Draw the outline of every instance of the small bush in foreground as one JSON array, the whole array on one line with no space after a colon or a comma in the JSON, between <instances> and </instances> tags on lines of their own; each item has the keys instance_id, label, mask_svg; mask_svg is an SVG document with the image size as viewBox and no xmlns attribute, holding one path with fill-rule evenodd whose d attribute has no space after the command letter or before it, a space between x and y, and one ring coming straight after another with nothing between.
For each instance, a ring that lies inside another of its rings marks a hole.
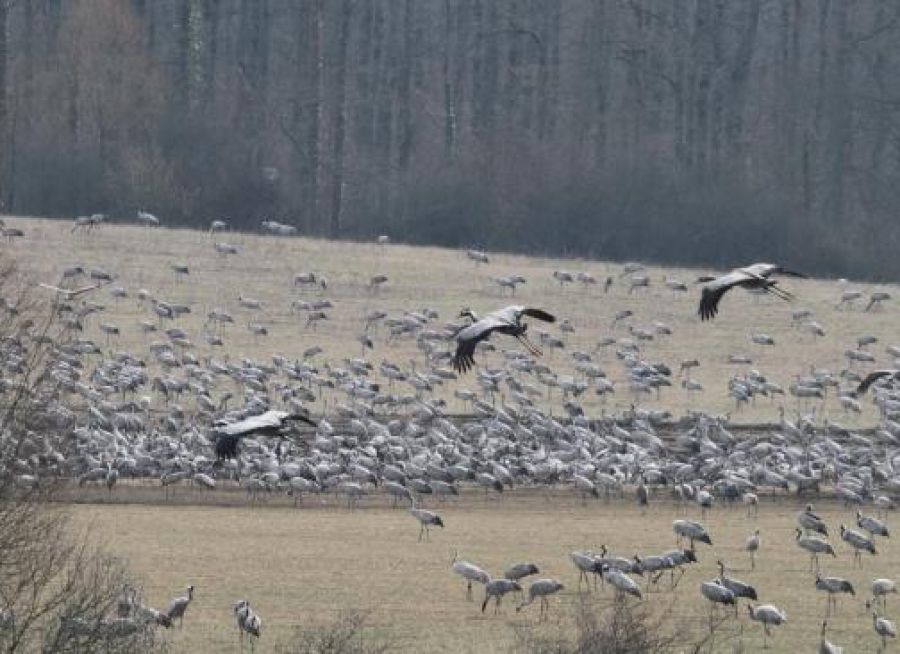
<instances>
[{"instance_id":1,"label":"small bush in foreground","mask_svg":"<svg viewBox=\"0 0 900 654\"><path fill-rule=\"evenodd\" d=\"M280 654L382 654L397 649L380 639L375 639L372 634L367 632L367 613L348 612L340 615L333 623L320 627L306 627L298 628L288 644L279 649Z\"/></svg>"}]
</instances>

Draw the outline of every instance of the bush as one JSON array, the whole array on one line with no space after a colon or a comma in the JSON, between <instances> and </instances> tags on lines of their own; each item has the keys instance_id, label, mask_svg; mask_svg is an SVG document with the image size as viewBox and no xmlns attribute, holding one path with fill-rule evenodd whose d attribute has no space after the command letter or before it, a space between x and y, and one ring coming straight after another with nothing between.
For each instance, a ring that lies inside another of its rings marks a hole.
<instances>
[{"instance_id":1,"label":"bush","mask_svg":"<svg viewBox=\"0 0 900 654\"><path fill-rule=\"evenodd\" d=\"M333 623L320 627L306 627L297 629L289 643L278 650L282 654L380 654L397 649L366 632L367 613L348 612L340 615Z\"/></svg>"},{"instance_id":2,"label":"bush","mask_svg":"<svg viewBox=\"0 0 900 654\"><path fill-rule=\"evenodd\" d=\"M22 651L134 653L154 651L154 638L150 626L138 622L116 620L112 615L120 591L130 580L126 569L119 561L91 547L86 538L75 535L65 512L51 507L45 494L32 493L26 498L5 497L0 502L0 550L5 554L0 560L0 599L7 621L0 633L0 642L5 653Z\"/></svg>"},{"instance_id":3,"label":"bush","mask_svg":"<svg viewBox=\"0 0 900 654\"><path fill-rule=\"evenodd\" d=\"M678 641L669 624L669 610L654 614L643 604L631 604L627 601L617 600L601 611L585 597L579 597L580 601L575 608L574 620L575 630L561 628L555 634L534 633L528 628L518 628L515 650L532 654L656 654L673 651Z\"/></svg>"},{"instance_id":4,"label":"bush","mask_svg":"<svg viewBox=\"0 0 900 654\"><path fill-rule=\"evenodd\" d=\"M565 616L556 630L549 634L546 626L541 626L539 631L530 627L518 627L513 651L531 654L659 654L671 652L699 654L720 651L729 643L733 645L733 651L740 651L740 628L734 630L734 620L729 612L711 614L709 621L702 620L694 624L698 629L686 628L680 617L677 625L674 621L674 599L668 605L651 610L645 602L637 604L619 600L600 605L581 595L570 622Z\"/></svg>"}]
</instances>

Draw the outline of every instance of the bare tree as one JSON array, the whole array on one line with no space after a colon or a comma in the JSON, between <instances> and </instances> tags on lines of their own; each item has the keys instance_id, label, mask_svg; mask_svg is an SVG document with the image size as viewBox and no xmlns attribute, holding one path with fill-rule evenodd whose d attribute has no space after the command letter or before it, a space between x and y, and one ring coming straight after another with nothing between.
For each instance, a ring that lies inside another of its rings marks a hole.
<instances>
[{"instance_id":1,"label":"bare tree","mask_svg":"<svg viewBox=\"0 0 900 654\"><path fill-rule=\"evenodd\" d=\"M812 272L897 276L900 264L891 254L900 240L893 210L900 198L899 128L900 9L883 0L821 3L699 0L683 7L664 0L449 0L291 3L196 0L157 2L1 0L0 16L0 197L12 211L61 216L99 211L129 217L138 206L152 207L171 223L192 224L199 216L224 215L235 228L257 228L260 219L276 217L312 233L361 238L388 227L411 241L479 244L523 250L711 264L747 257L786 258ZM547 215L566 217L548 226ZM732 229L718 229L726 216Z\"/></svg>"},{"instance_id":2,"label":"bare tree","mask_svg":"<svg viewBox=\"0 0 900 654\"><path fill-rule=\"evenodd\" d=\"M65 348L69 335L57 319L61 301L34 295L34 282L20 275L14 263L0 259L0 355L6 373L0 407L0 537L0 609L5 617L0 631L0 649L6 652L31 651L62 652L143 652L155 649L152 627L134 618L125 621L112 617L111 609L129 575L118 561L102 553L83 532L72 526L64 509L50 501L56 488L53 479L22 473L20 461L36 459L39 453L63 448L64 430L56 429L58 390L50 371L58 348Z\"/></svg>"},{"instance_id":3,"label":"bare tree","mask_svg":"<svg viewBox=\"0 0 900 654\"><path fill-rule=\"evenodd\" d=\"M341 223L343 202L345 163L346 109L346 99L347 57L351 16L353 12L354 0L342 0L340 16L340 24L337 45L337 57L334 82L335 94L333 146L331 165L332 169L330 220L330 235L335 238L341 236Z\"/></svg>"},{"instance_id":4,"label":"bare tree","mask_svg":"<svg viewBox=\"0 0 900 654\"><path fill-rule=\"evenodd\" d=\"M14 0L0 0L0 212L8 205L8 195L11 191L10 164L12 132L8 123L9 115L8 105L9 87L9 77L8 73L9 61L9 32L10 14Z\"/></svg>"}]
</instances>

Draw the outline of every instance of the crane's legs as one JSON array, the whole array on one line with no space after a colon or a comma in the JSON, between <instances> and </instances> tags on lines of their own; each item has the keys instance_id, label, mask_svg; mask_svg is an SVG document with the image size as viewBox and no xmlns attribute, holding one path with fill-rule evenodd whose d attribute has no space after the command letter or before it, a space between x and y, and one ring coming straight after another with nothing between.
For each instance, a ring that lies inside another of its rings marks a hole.
<instances>
[{"instance_id":1,"label":"crane's legs","mask_svg":"<svg viewBox=\"0 0 900 654\"><path fill-rule=\"evenodd\" d=\"M526 348L530 353L536 356L540 356L543 354L541 350L530 341L527 336L523 333L518 335L517 338Z\"/></svg>"}]
</instances>

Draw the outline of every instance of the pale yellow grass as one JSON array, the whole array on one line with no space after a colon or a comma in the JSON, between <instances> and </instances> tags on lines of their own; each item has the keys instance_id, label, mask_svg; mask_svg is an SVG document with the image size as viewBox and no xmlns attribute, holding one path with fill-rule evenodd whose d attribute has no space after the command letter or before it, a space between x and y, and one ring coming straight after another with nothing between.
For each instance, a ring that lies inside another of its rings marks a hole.
<instances>
[{"instance_id":1,"label":"pale yellow grass","mask_svg":"<svg viewBox=\"0 0 900 654\"><path fill-rule=\"evenodd\" d=\"M579 598L577 575L567 555L575 549L597 549L603 543L618 555L661 553L675 546L670 521L684 514L671 503L656 503L645 513L630 502L581 502L568 493L555 493L551 499L536 491L522 490L499 501L485 500L479 491L468 493L457 502L436 506L448 526L434 531L429 542L417 542L418 525L405 509L388 509L382 501L370 500L368 508L351 512L340 505L250 508L149 506L145 505L73 506L78 523L86 524L143 579L147 602L160 607L190 583L197 589L183 629L164 632L177 652L237 652L237 638L229 607L239 598L249 598L264 620L263 653L288 640L296 626L311 627L332 621L348 609L369 612L367 637L391 643L393 652L504 652L514 645L517 625L536 634L554 634L567 629ZM795 545L793 531L798 499L775 502L766 501L757 519L749 518L743 507L714 509L705 520L716 547L698 546L699 565L691 566L675 592L651 593L646 601L656 611L673 608L670 624L684 635L696 636L707 626L707 602L699 595L699 582L715 577L717 556L733 569L732 576L754 584L762 601L786 609L789 624L776 629L771 652L815 652L826 598L814 590L808 556ZM510 563L530 561L541 567L541 577L557 577L568 588L552 601L551 620L537 626L537 604L516 615L509 597L498 615L480 613L481 590L476 588L476 602L466 602L464 583L447 567L455 549L496 576ZM841 597L837 614L831 618L831 640L854 652L875 651L878 642L864 604L873 577L897 575L900 555L891 541L881 541L879 557L865 557L862 570L853 568L851 550L833 535L838 558L823 560L823 572L853 580L857 597ZM728 622L714 651L760 651L762 644L761 630L741 606L739 622ZM840 522L853 522L851 510L824 504L816 507L836 533ZM763 543L753 572L742 544L755 527L761 528ZM592 610L600 611L612 600L609 592L591 595ZM888 602L888 614L897 618L897 600ZM700 518L692 508L687 517Z\"/></svg>"},{"instance_id":2,"label":"pale yellow grass","mask_svg":"<svg viewBox=\"0 0 900 654\"><path fill-rule=\"evenodd\" d=\"M70 233L71 223L7 217L7 223L26 230L26 238L6 247L39 279L54 284L65 265L100 266L112 272L132 296L118 304L104 290L91 298L106 304L106 312L87 321L84 335L107 347L97 322L113 322L121 328L122 336L107 349L127 349L145 355L148 342L136 325L142 319L156 320L148 307L139 310L134 297L144 287L160 299L191 305L193 312L176 323L190 334L197 355L266 360L274 353L300 358L304 349L317 343L326 349L322 359L339 366L344 358L361 355L356 338L362 331L364 314L378 308L396 317L406 310L439 309L442 321L454 320L463 305L484 313L509 302L492 279L516 272L529 280L517 293L516 302L538 305L571 320L577 332L567 338L568 350L547 355L546 361L562 375L573 375L571 350L592 351L602 336L629 337L626 328L611 329L612 316L622 308L635 311L631 324L650 327L656 320L670 324L675 334L642 345L644 358L677 367L682 359L698 358L703 366L691 375L706 387L692 402L680 387L664 389L661 399L640 398L641 406L668 409L679 414L690 408L732 413L733 420L747 422L773 419L782 401L791 413L800 407L794 398L758 401L756 406L736 413L727 392L728 377L753 367L786 388L793 376L808 373L812 365L838 371L848 365L843 353L865 332L881 339L873 349L882 365L891 361L883 347L900 342L897 332L900 303L892 301L881 312L838 312L833 309L844 286L835 281L787 279L783 284L799 297L793 306L770 298L756 299L738 290L725 297L718 319L703 325L696 316L699 287L676 297L661 284L664 274L690 283L699 271L651 267L652 289L629 297L620 264L491 254L491 264L476 267L462 252L437 248L348 243L231 233L210 236L204 232L109 224L92 233ZM614 398L604 404L590 390L582 399L590 411L621 410L637 400L629 393L623 367L611 348L595 355L610 377L620 383ZM315 330L304 328L302 319L289 312L292 299L326 297L336 304L329 321ZM201 334L207 312L217 306L233 313L237 323L225 329L225 351L209 349ZM410 338L388 343L383 330L377 331L375 351L366 354L375 365L385 358L405 366L417 353ZM608 296L598 287L561 289L551 275L555 269L590 272L601 282L610 274L616 282ZM815 340L790 328L790 311L799 308L810 308L827 331L827 338ZM324 274L330 282L327 291L302 293L292 287L293 274L308 271ZM832 398L819 414L852 425L873 423L876 414L870 407L862 420L845 415ZM474 373L437 391L456 411L463 408L451 392L458 388L477 388ZM265 310L258 314L238 307L238 294L262 299ZM376 296L366 288L372 275L385 273L391 281ZM214 240L239 245L240 255L224 257L213 251ZM751 367L726 364L730 353L747 353L755 359ZM246 327L251 320L267 325L270 336L255 340ZM761 331L775 337L775 347L752 345L750 335ZM186 262L190 267L190 278L179 282L169 265ZM894 286L851 284L867 294L876 289L898 290ZM488 365L500 365L499 353L481 360ZM551 406L558 406L558 390Z\"/></svg>"}]
</instances>

